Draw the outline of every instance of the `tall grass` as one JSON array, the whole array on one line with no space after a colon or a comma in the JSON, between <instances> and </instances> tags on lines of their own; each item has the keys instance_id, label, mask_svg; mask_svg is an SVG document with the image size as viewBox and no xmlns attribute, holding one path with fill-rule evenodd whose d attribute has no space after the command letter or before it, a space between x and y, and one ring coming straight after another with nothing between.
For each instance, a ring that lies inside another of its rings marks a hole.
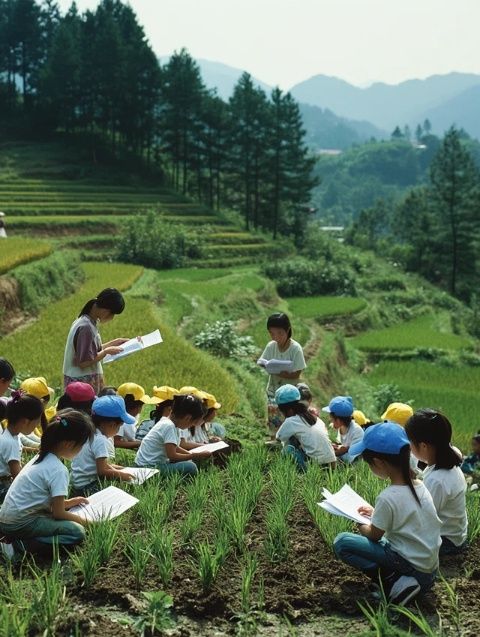
<instances>
[{"instance_id":1,"label":"tall grass","mask_svg":"<svg viewBox=\"0 0 480 637\"><path fill-rule=\"evenodd\" d=\"M298 481L298 475L295 463L290 457L281 455L273 462L270 472L271 483L270 488L271 493L266 515L266 532L265 549L268 559L272 562L284 561L288 558L289 544L289 528L288 517L295 503L296 497L296 489Z\"/></svg>"},{"instance_id":2,"label":"tall grass","mask_svg":"<svg viewBox=\"0 0 480 637\"><path fill-rule=\"evenodd\" d=\"M358 312L366 307L366 300L352 297L317 296L311 297L288 298L288 305L293 315L299 318L327 319L342 315L348 315Z\"/></svg>"},{"instance_id":3,"label":"tall grass","mask_svg":"<svg viewBox=\"0 0 480 637\"><path fill-rule=\"evenodd\" d=\"M2 240L0 260L0 275L5 273L20 265L48 256L52 252L53 248L51 244L45 241L34 239L29 239L17 237L10 237L6 240Z\"/></svg>"}]
</instances>

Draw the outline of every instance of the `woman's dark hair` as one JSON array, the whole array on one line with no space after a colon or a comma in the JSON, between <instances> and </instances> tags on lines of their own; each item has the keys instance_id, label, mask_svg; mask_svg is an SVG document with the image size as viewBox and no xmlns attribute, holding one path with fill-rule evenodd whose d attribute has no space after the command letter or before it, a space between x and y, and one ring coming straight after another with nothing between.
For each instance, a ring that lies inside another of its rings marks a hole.
<instances>
[{"instance_id":1,"label":"woman's dark hair","mask_svg":"<svg viewBox=\"0 0 480 637\"><path fill-rule=\"evenodd\" d=\"M57 405L57 411L62 410L68 408L80 411L91 415L91 408L93 403L93 399L88 401L74 402L67 394L63 394L59 399Z\"/></svg>"},{"instance_id":2,"label":"woman's dark hair","mask_svg":"<svg viewBox=\"0 0 480 637\"><path fill-rule=\"evenodd\" d=\"M35 461L35 465L41 462L48 453L52 452L59 443L72 441L83 446L94 434L94 428L91 419L85 413L75 410L69 409L65 409L57 412L56 416L52 419L47 429L43 434L41 438L39 455Z\"/></svg>"},{"instance_id":3,"label":"woman's dark hair","mask_svg":"<svg viewBox=\"0 0 480 637\"><path fill-rule=\"evenodd\" d=\"M420 504L420 501L416 492L412 479L412 475L410 465L410 445L406 444L400 450L399 454L390 454L377 452L366 449L362 454L362 458L370 465L372 464L374 457L385 461L398 469L400 469L404 480L410 489L417 503Z\"/></svg>"},{"instance_id":4,"label":"woman's dark hair","mask_svg":"<svg viewBox=\"0 0 480 637\"><path fill-rule=\"evenodd\" d=\"M182 418L186 416L191 416L192 419L198 419L204 417L206 412L206 409L202 401L198 398L191 395L179 395L174 397L172 408L172 416L179 418Z\"/></svg>"},{"instance_id":5,"label":"woman's dark hair","mask_svg":"<svg viewBox=\"0 0 480 637\"><path fill-rule=\"evenodd\" d=\"M144 403L140 400L135 400L135 398L133 394L126 394L124 397L125 406L127 413L131 409L141 407L143 408Z\"/></svg>"},{"instance_id":6,"label":"woman's dark hair","mask_svg":"<svg viewBox=\"0 0 480 637\"><path fill-rule=\"evenodd\" d=\"M10 362L5 359L0 357L0 379L11 381L15 375L15 371L13 367Z\"/></svg>"},{"instance_id":7,"label":"woman's dark hair","mask_svg":"<svg viewBox=\"0 0 480 637\"><path fill-rule=\"evenodd\" d=\"M43 413L43 404L41 400L34 396L29 394L19 394L19 392L14 392L14 396L8 401L6 408L6 417L9 425L13 425L23 418L30 420L34 420L40 418Z\"/></svg>"},{"instance_id":8,"label":"woman's dark hair","mask_svg":"<svg viewBox=\"0 0 480 637\"><path fill-rule=\"evenodd\" d=\"M150 419L156 423L162 418L164 413L167 409L172 407L173 403L173 399L169 400L166 400L156 405L155 409L150 412Z\"/></svg>"},{"instance_id":9,"label":"woman's dark hair","mask_svg":"<svg viewBox=\"0 0 480 637\"><path fill-rule=\"evenodd\" d=\"M117 395L117 388L113 386L104 386L98 393L98 397L101 397L111 395Z\"/></svg>"},{"instance_id":10,"label":"woman's dark hair","mask_svg":"<svg viewBox=\"0 0 480 637\"><path fill-rule=\"evenodd\" d=\"M461 464L462 460L458 453L451 447L452 429L451 422L441 413L431 409L424 408L418 410L410 417L405 426L405 430L409 439L416 445L423 443L431 445L435 450L435 470L440 469L450 469Z\"/></svg>"},{"instance_id":11,"label":"woman's dark hair","mask_svg":"<svg viewBox=\"0 0 480 637\"><path fill-rule=\"evenodd\" d=\"M287 333L288 337L291 338L292 334L292 330L290 320L288 316L284 313L276 313L269 316L267 320L267 330L271 328L277 328L284 329Z\"/></svg>"},{"instance_id":12,"label":"woman's dark hair","mask_svg":"<svg viewBox=\"0 0 480 637\"><path fill-rule=\"evenodd\" d=\"M113 314L121 314L125 307L125 300L121 293L115 288L106 288L99 293L96 298L90 300L85 304L78 317L89 314L95 303L98 308L107 309Z\"/></svg>"},{"instance_id":13,"label":"woman's dark hair","mask_svg":"<svg viewBox=\"0 0 480 637\"><path fill-rule=\"evenodd\" d=\"M278 405L278 409L280 410L282 414L286 416L291 409L294 413L294 414L300 416L305 422L311 426L315 424L317 420L316 416L309 411L307 406L303 403L299 401L294 401L292 402Z\"/></svg>"}]
</instances>

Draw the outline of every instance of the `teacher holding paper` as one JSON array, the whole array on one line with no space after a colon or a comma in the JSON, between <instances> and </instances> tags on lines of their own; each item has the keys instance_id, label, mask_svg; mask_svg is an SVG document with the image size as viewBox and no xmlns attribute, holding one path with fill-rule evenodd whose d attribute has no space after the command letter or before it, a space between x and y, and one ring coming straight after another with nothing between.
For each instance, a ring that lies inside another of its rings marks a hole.
<instances>
[{"instance_id":1,"label":"teacher holding paper","mask_svg":"<svg viewBox=\"0 0 480 637\"><path fill-rule=\"evenodd\" d=\"M73 322L68 335L65 350L63 367L64 387L72 382L79 381L90 384L97 395L104 385L103 372L101 362L107 354L113 355L122 351L121 345L129 339L123 338L117 338L103 345L98 329L98 324L107 322L113 319L115 315L123 313L125 301L121 293L116 288L106 288L99 293L96 298L89 300L82 309L77 319Z\"/></svg>"}]
</instances>

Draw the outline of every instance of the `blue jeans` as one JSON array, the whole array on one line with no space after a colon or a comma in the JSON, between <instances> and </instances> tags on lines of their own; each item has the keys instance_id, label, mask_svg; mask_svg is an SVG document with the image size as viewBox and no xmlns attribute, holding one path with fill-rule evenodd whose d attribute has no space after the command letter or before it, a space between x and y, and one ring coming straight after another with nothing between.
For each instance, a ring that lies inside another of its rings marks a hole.
<instances>
[{"instance_id":1,"label":"blue jeans","mask_svg":"<svg viewBox=\"0 0 480 637\"><path fill-rule=\"evenodd\" d=\"M39 516L34 519L20 525L0 523L0 532L14 539L33 539L39 542L47 544L52 544L58 541L58 544L73 545L82 542L85 537L85 530L83 526L76 522L68 520L57 520L51 517L45 516Z\"/></svg>"},{"instance_id":2,"label":"blue jeans","mask_svg":"<svg viewBox=\"0 0 480 637\"><path fill-rule=\"evenodd\" d=\"M466 540L461 546L457 546L450 540L446 537L442 536L442 543L439 550L439 555L454 555L459 554L466 550L468 546L468 541Z\"/></svg>"},{"instance_id":3,"label":"blue jeans","mask_svg":"<svg viewBox=\"0 0 480 637\"><path fill-rule=\"evenodd\" d=\"M106 487L97 479L81 487L77 487L73 486L72 491L72 497L87 497L96 493Z\"/></svg>"},{"instance_id":4,"label":"blue jeans","mask_svg":"<svg viewBox=\"0 0 480 637\"><path fill-rule=\"evenodd\" d=\"M172 473L180 473L187 476L194 476L198 474L198 469L196 465L193 461L187 460L189 461L181 461L173 463L163 463L155 465L155 468L158 469L161 474L166 475ZM139 464L134 466L140 466Z\"/></svg>"},{"instance_id":5,"label":"blue jeans","mask_svg":"<svg viewBox=\"0 0 480 637\"><path fill-rule=\"evenodd\" d=\"M307 456L303 450L303 449L295 447L294 445L288 444L283 447L282 454L293 458L297 465L298 470L302 472L306 472L306 466Z\"/></svg>"},{"instance_id":6,"label":"blue jeans","mask_svg":"<svg viewBox=\"0 0 480 637\"><path fill-rule=\"evenodd\" d=\"M401 575L406 575L414 577L420 585L423 593L430 589L436 579L436 571L426 573L419 571L408 561L392 549L388 541L382 539L376 542L358 534L345 532L339 534L334 541L334 550L337 557L348 565L364 572L372 572L379 569Z\"/></svg>"}]
</instances>

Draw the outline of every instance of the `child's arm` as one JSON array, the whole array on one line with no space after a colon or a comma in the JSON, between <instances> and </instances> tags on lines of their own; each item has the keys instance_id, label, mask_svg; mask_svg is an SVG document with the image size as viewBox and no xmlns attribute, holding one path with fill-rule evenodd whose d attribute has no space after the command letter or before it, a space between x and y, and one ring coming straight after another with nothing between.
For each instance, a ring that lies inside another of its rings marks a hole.
<instances>
[{"instance_id":1,"label":"child's arm","mask_svg":"<svg viewBox=\"0 0 480 637\"><path fill-rule=\"evenodd\" d=\"M65 509L68 510L76 506L82 505L84 504L88 504L89 500L87 498L80 496L76 497L74 497L69 499L65 499L64 502Z\"/></svg>"},{"instance_id":2,"label":"child's arm","mask_svg":"<svg viewBox=\"0 0 480 637\"><path fill-rule=\"evenodd\" d=\"M127 440L125 439L121 436L114 436L114 445L116 448L137 449L140 445L140 441L136 440Z\"/></svg>"},{"instance_id":3,"label":"child's arm","mask_svg":"<svg viewBox=\"0 0 480 637\"><path fill-rule=\"evenodd\" d=\"M7 463L9 467L11 478L12 476L12 480L19 474L22 468L21 463L17 460L12 460Z\"/></svg>"},{"instance_id":4,"label":"child's arm","mask_svg":"<svg viewBox=\"0 0 480 637\"><path fill-rule=\"evenodd\" d=\"M372 524L359 524L358 527L359 533L365 537L374 541L378 541L382 538L384 534L384 530L380 529Z\"/></svg>"},{"instance_id":5,"label":"child's arm","mask_svg":"<svg viewBox=\"0 0 480 637\"><path fill-rule=\"evenodd\" d=\"M195 448L203 446L206 443L199 443L188 441L187 441L183 438L182 438L179 446L184 449L188 451Z\"/></svg>"},{"instance_id":6,"label":"child's arm","mask_svg":"<svg viewBox=\"0 0 480 637\"><path fill-rule=\"evenodd\" d=\"M185 450L178 446L173 443L164 443L166 454L170 461L174 461L189 460L193 459L192 454L187 450Z\"/></svg>"},{"instance_id":7,"label":"child's arm","mask_svg":"<svg viewBox=\"0 0 480 637\"><path fill-rule=\"evenodd\" d=\"M128 473L122 469L117 469L118 465L112 465L108 463L106 458L97 458L96 461L97 472L98 476L107 478L112 479L118 479L122 481L130 481L134 479L133 475Z\"/></svg>"},{"instance_id":8,"label":"child's arm","mask_svg":"<svg viewBox=\"0 0 480 637\"><path fill-rule=\"evenodd\" d=\"M53 518L57 520L67 520L75 522L85 526L89 523L83 518L66 510L66 503L70 502L69 500L65 500L65 496L57 496L52 498L52 503L51 507L52 513Z\"/></svg>"}]
</instances>

